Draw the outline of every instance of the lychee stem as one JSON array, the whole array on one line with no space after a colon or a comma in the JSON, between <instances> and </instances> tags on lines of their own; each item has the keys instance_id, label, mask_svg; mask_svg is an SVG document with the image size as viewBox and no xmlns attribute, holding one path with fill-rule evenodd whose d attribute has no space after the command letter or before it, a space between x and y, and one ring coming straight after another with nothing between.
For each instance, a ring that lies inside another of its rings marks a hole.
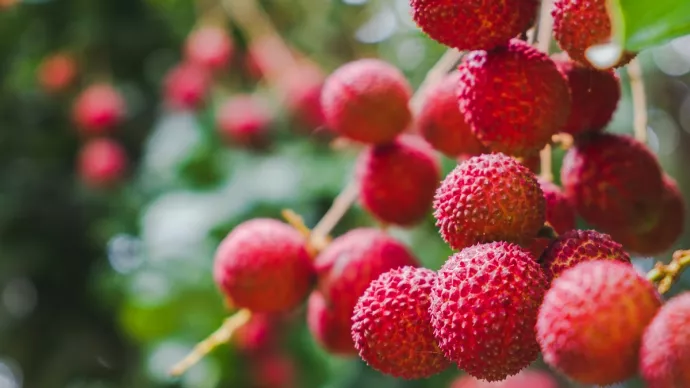
<instances>
[{"instance_id":1,"label":"lychee stem","mask_svg":"<svg viewBox=\"0 0 690 388\"><path fill-rule=\"evenodd\" d=\"M410 107L413 113L415 113L419 111L424 100L424 97L429 87L435 84L446 75L449 71L453 69L462 58L464 53L452 48L447 50L428 72L412 97L410 101Z\"/></svg>"},{"instance_id":2,"label":"lychee stem","mask_svg":"<svg viewBox=\"0 0 690 388\"><path fill-rule=\"evenodd\" d=\"M566 150L572 147L574 140L573 136L567 133L557 133L552 136L552 142L553 144L557 144L559 145L561 149Z\"/></svg>"},{"instance_id":3,"label":"lychee stem","mask_svg":"<svg viewBox=\"0 0 690 388\"><path fill-rule=\"evenodd\" d=\"M647 123L648 119L646 103L646 97L641 67L638 58L633 58L626 67L629 78L634 117L633 121L634 129L634 135L637 140L645 144L647 143Z\"/></svg>"},{"instance_id":4,"label":"lychee stem","mask_svg":"<svg viewBox=\"0 0 690 388\"><path fill-rule=\"evenodd\" d=\"M245 308L237 312L226 319L218 329L205 339L197 344L191 352L184 358L172 367L168 374L176 377L181 375L187 370L194 365L201 359L212 351L218 346L228 342L236 331L248 322L251 317L251 312Z\"/></svg>"},{"instance_id":5,"label":"lychee stem","mask_svg":"<svg viewBox=\"0 0 690 388\"><path fill-rule=\"evenodd\" d=\"M647 273L647 279L655 283L658 283L658 291L662 294L666 293L680 276L684 269L690 265L690 250L678 250L673 253L672 260L668 265L658 262L652 270Z\"/></svg>"},{"instance_id":6,"label":"lychee stem","mask_svg":"<svg viewBox=\"0 0 690 388\"><path fill-rule=\"evenodd\" d=\"M550 41L552 32L553 22L551 11L553 4L552 0L542 0L537 27L537 39L535 47L541 51L547 54L549 53ZM552 152L551 145L547 144L540 152L540 174L543 180L549 182L553 182L552 163Z\"/></svg>"},{"instance_id":7,"label":"lychee stem","mask_svg":"<svg viewBox=\"0 0 690 388\"><path fill-rule=\"evenodd\" d=\"M311 245L320 251L328 244L327 237L340 220L347 212L350 207L356 200L358 196L358 187L357 182L351 181L338 195L334 200L331 206L314 228L311 235Z\"/></svg>"}]
</instances>

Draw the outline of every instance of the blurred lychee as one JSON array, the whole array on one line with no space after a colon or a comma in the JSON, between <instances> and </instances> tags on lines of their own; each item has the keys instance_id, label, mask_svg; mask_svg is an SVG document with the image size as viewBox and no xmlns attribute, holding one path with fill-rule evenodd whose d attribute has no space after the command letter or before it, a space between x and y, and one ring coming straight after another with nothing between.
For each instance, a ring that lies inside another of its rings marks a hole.
<instances>
[{"instance_id":1,"label":"blurred lychee","mask_svg":"<svg viewBox=\"0 0 690 388\"><path fill-rule=\"evenodd\" d=\"M77 65L75 59L70 55L66 53L57 53L45 58L41 63L38 72L38 80L43 89L51 93L55 93L60 92L72 85L77 75Z\"/></svg>"},{"instance_id":2,"label":"blurred lychee","mask_svg":"<svg viewBox=\"0 0 690 388\"><path fill-rule=\"evenodd\" d=\"M117 142L111 139L105 138L97 138L88 141L82 147L78 159L78 171L83 182L89 186L99 188L106 188L111 187L121 182L126 172L128 163L127 155L123 147Z\"/></svg>"},{"instance_id":3,"label":"blurred lychee","mask_svg":"<svg viewBox=\"0 0 690 388\"><path fill-rule=\"evenodd\" d=\"M166 102L172 109L181 110L194 110L200 107L204 102L210 87L210 79L208 73L198 66L190 63L181 63L170 70L167 74L164 80L164 97Z\"/></svg>"},{"instance_id":4,"label":"blurred lychee","mask_svg":"<svg viewBox=\"0 0 690 388\"><path fill-rule=\"evenodd\" d=\"M73 105L73 119L83 133L90 135L96 135L105 133L111 130L124 119L126 112L126 107L125 102L120 93L109 84L103 83L94 83L84 89L76 99Z\"/></svg>"},{"instance_id":5,"label":"blurred lychee","mask_svg":"<svg viewBox=\"0 0 690 388\"><path fill-rule=\"evenodd\" d=\"M546 220L554 229L559 235L575 228L576 222L576 216L574 208L559 187L552 183L540 178L539 182L545 198L546 204Z\"/></svg>"},{"instance_id":6,"label":"blurred lychee","mask_svg":"<svg viewBox=\"0 0 690 388\"><path fill-rule=\"evenodd\" d=\"M229 98L218 108L216 118L217 126L222 138L227 142L234 145L253 149L262 149L268 146L270 141L269 131L273 118L272 113L266 102L260 97L256 95L240 94Z\"/></svg>"},{"instance_id":7,"label":"blurred lychee","mask_svg":"<svg viewBox=\"0 0 690 388\"><path fill-rule=\"evenodd\" d=\"M222 28L214 26L203 26L195 29L189 34L185 43L185 54L187 60L199 66L208 70L215 71L221 70L228 66L233 52L233 44L227 32Z\"/></svg>"}]
</instances>

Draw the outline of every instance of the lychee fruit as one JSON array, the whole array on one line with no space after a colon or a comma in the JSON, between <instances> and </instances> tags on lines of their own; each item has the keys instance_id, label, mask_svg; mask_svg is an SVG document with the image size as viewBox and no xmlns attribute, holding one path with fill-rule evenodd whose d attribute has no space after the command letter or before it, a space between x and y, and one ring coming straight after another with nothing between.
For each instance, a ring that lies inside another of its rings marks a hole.
<instances>
[{"instance_id":1,"label":"lychee fruit","mask_svg":"<svg viewBox=\"0 0 690 388\"><path fill-rule=\"evenodd\" d=\"M402 136L391 143L368 147L359 156L356 173L359 184L360 199L362 206L381 222L403 226L411 226L421 221L430 213L436 189L440 179L440 165L431 148L425 143L419 139L408 136Z\"/></svg>"},{"instance_id":2,"label":"lychee fruit","mask_svg":"<svg viewBox=\"0 0 690 388\"><path fill-rule=\"evenodd\" d=\"M445 178L436 192L433 206L436 223L444 240L454 249L458 250L472 245L476 243L503 240L519 243L528 241L535 237L545 221L545 198L535 175L513 158L500 153L493 153L473 157L455 167Z\"/></svg>"},{"instance_id":3,"label":"lychee fruit","mask_svg":"<svg viewBox=\"0 0 690 388\"><path fill-rule=\"evenodd\" d=\"M97 188L107 188L117 184L122 180L126 172L128 163L128 157L123 147L117 142L111 139L105 138L97 138L88 141L83 145L78 158L78 169L81 179L89 186Z\"/></svg>"},{"instance_id":4,"label":"lychee fruit","mask_svg":"<svg viewBox=\"0 0 690 388\"><path fill-rule=\"evenodd\" d=\"M683 232L686 210L685 201L674 179L666 175L663 179L664 189L661 201L661 213L655 225L648 232L637 233L621 231L613 231L612 234L616 240L622 243L624 248L633 253L641 255L654 255L662 253L672 247Z\"/></svg>"},{"instance_id":5,"label":"lychee fruit","mask_svg":"<svg viewBox=\"0 0 690 388\"><path fill-rule=\"evenodd\" d=\"M575 228L576 222L576 216L574 208L567 198L558 186L543 179L539 179L540 186L544 194L546 205L546 220L559 235Z\"/></svg>"},{"instance_id":6,"label":"lychee fruit","mask_svg":"<svg viewBox=\"0 0 690 388\"><path fill-rule=\"evenodd\" d=\"M601 133L588 135L577 140L562 159L561 180L564 192L581 216L589 223L598 229L610 233L619 230L629 230L635 232L644 232L650 230L656 223L660 214L663 189L661 168L656 158L644 144L627 135Z\"/></svg>"},{"instance_id":7,"label":"lychee fruit","mask_svg":"<svg viewBox=\"0 0 690 388\"><path fill-rule=\"evenodd\" d=\"M458 93L460 110L478 139L492 150L520 157L531 156L535 154L551 141L551 137L563 127L570 113L571 97L566 79L558 70L554 62L545 54L519 39L513 39L506 46L502 46L490 51L475 51L468 54L459 67L460 78Z\"/></svg>"},{"instance_id":8,"label":"lychee fruit","mask_svg":"<svg viewBox=\"0 0 690 388\"><path fill-rule=\"evenodd\" d=\"M307 241L298 231L286 224L273 219L258 218L244 222L233 229L222 241L215 253L213 273L215 282L227 299L229 304L237 308L246 308L254 312L276 312L287 311L295 307L303 301L314 284L315 276L313 264L307 250Z\"/></svg>"},{"instance_id":9,"label":"lychee fruit","mask_svg":"<svg viewBox=\"0 0 690 388\"><path fill-rule=\"evenodd\" d=\"M102 134L109 131L124 119L126 107L124 100L121 94L110 85L105 83L95 83L84 89L76 99L73 105L73 119L78 126L85 134L94 135Z\"/></svg>"},{"instance_id":10,"label":"lychee fruit","mask_svg":"<svg viewBox=\"0 0 690 388\"><path fill-rule=\"evenodd\" d=\"M441 372L450 365L437 345L429 315L430 293L436 281L436 273L426 268L403 267L385 273L372 282L358 301L352 317L352 337L361 358L371 367L379 372L399 378L412 379L426 378Z\"/></svg>"},{"instance_id":11,"label":"lychee fruit","mask_svg":"<svg viewBox=\"0 0 690 388\"><path fill-rule=\"evenodd\" d=\"M640 275L631 264L610 260L584 261L567 270L554 280L544 299L536 324L537 336L545 362L570 378L582 384L611 385L631 378L637 371L639 350L644 329L651 321L661 305L660 297L653 284Z\"/></svg>"},{"instance_id":12,"label":"lychee fruit","mask_svg":"<svg viewBox=\"0 0 690 388\"><path fill-rule=\"evenodd\" d=\"M571 230L559 236L553 241L542 255L540 260L546 276L549 281L559 276L566 270L581 262L599 260L611 260L629 264L631 263L630 257L621 244L611 239L610 235L591 230Z\"/></svg>"},{"instance_id":13,"label":"lychee fruit","mask_svg":"<svg viewBox=\"0 0 690 388\"><path fill-rule=\"evenodd\" d=\"M585 54L587 49L592 46L607 43L611 40L612 34L611 19L607 9L606 0L555 0L552 13L554 21L553 30L555 39L563 50L573 59L583 64L591 65ZM627 64L636 54L625 51L622 56L613 67L617 67Z\"/></svg>"},{"instance_id":14,"label":"lychee fruit","mask_svg":"<svg viewBox=\"0 0 690 388\"><path fill-rule=\"evenodd\" d=\"M297 381L297 367L294 360L288 355L275 350L273 352L261 355L251 360L252 364L250 370L252 380L250 384L250 388L293 388L298 386Z\"/></svg>"},{"instance_id":15,"label":"lychee fruit","mask_svg":"<svg viewBox=\"0 0 690 388\"><path fill-rule=\"evenodd\" d=\"M182 63L171 69L167 74L164 80L164 96L167 103L172 109L179 110L194 110L198 108L203 104L211 85L209 76L207 72L199 66L189 63Z\"/></svg>"},{"instance_id":16,"label":"lychee fruit","mask_svg":"<svg viewBox=\"0 0 690 388\"><path fill-rule=\"evenodd\" d=\"M253 313L249 321L237 329L233 334L232 339L237 349L245 353L256 354L271 348L276 338L277 325L276 321L278 317L276 315L263 313Z\"/></svg>"},{"instance_id":17,"label":"lychee fruit","mask_svg":"<svg viewBox=\"0 0 690 388\"><path fill-rule=\"evenodd\" d=\"M352 310L349 305L349 302L341 302L338 298L329 303L319 291L313 291L309 297L307 305L307 325L310 332L318 344L332 355L345 356L351 356L357 354L350 332L352 324Z\"/></svg>"},{"instance_id":18,"label":"lychee fruit","mask_svg":"<svg viewBox=\"0 0 690 388\"><path fill-rule=\"evenodd\" d=\"M315 129L324 125L325 119L321 103L321 96L323 87L325 80L325 76L318 67L308 64L302 64L285 71L279 82L279 85L283 93L284 103L288 111L295 122L311 132Z\"/></svg>"},{"instance_id":19,"label":"lychee fruit","mask_svg":"<svg viewBox=\"0 0 690 388\"><path fill-rule=\"evenodd\" d=\"M57 93L62 91L72 85L77 75L77 65L75 60L72 56L65 53L57 53L46 58L42 61L38 71L38 79L42 88L48 92L53 93Z\"/></svg>"},{"instance_id":20,"label":"lychee fruit","mask_svg":"<svg viewBox=\"0 0 690 388\"><path fill-rule=\"evenodd\" d=\"M452 382L450 388L559 388L558 382L547 372L539 370L526 369L517 374L499 382L489 382L477 379L469 375L463 375Z\"/></svg>"},{"instance_id":21,"label":"lychee fruit","mask_svg":"<svg viewBox=\"0 0 690 388\"><path fill-rule=\"evenodd\" d=\"M666 302L645 330L642 341L639 364L640 374L647 383L649 388L682 388L690 386L690 292L684 292Z\"/></svg>"},{"instance_id":22,"label":"lychee fruit","mask_svg":"<svg viewBox=\"0 0 690 388\"><path fill-rule=\"evenodd\" d=\"M573 61L562 53L552 56L558 68L566 78L571 92L572 103L569 117L567 122L561 131L574 135L590 132L597 132L602 130L611 120L621 97L620 79L613 70L598 70Z\"/></svg>"},{"instance_id":23,"label":"lychee fruit","mask_svg":"<svg viewBox=\"0 0 690 388\"><path fill-rule=\"evenodd\" d=\"M411 97L411 87L401 71L389 63L376 59L361 59L346 64L335 70L326 80L322 90L321 102L327 126L333 131L346 138L365 143L379 144L388 143L407 128L412 118L408 104Z\"/></svg>"},{"instance_id":24,"label":"lychee fruit","mask_svg":"<svg viewBox=\"0 0 690 388\"><path fill-rule=\"evenodd\" d=\"M539 350L536 340L534 327L547 283L541 268L528 251L515 244L504 242L493 242L471 246L451 256L438 272L438 279L431 293L430 313L435 335L445 356L456 363L459 368L476 378L489 381L499 381L516 374L536 360Z\"/></svg>"},{"instance_id":25,"label":"lychee fruit","mask_svg":"<svg viewBox=\"0 0 690 388\"><path fill-rule=\"evenodd\" d=\"M461 50L490 50L505 43L530 27L536 16L539 2L535 0L489 0L476 2L460 1L426 0L410 0L412 12L412 18L424 33L441 44Z\"/></svg>"},{"instance_id":26,"label":"lychee fruit","mask_svg":"<svg viewBox=\"0 0 690 388\"><path fill-rule=\"evenodd\" d=\"M242 147L257 149L262 149L269 145L270 140L269 136L270 126L273 120L272 113L270 109L265 102L259 96L244 94L240 94L232 97L228 99L218 108L216 116L217 126L221 136L226 142Z\"/></svg>"},{"instance_id":27,"label":"lychee fruit","mask_svg":"<svg viewBox=\"0 0 690 388\"><path fill-rule=\"evenodd\" d=\"M228 34L223 28L212 26L203 26L195 29L189 34L185 43L185 55L187 60L195 64L208 70L215 71L221 70L228 66L233 52L233 44Z\"/></svg>"},{"instance_id":28,"label":"lychee fruit","mask_svg":"<svg viewBox=\"0 0 690 388\"><path fill-rule=\"evenodd\" d=\"M476 138L459 109L457 98L457 92L460 76L458 72L452 72L430 87L426 93L416 120L416 128L433 148L450 157L456 157L461 154L476 155L483 153L486 149Z\"/></svg>"}]
</instances>

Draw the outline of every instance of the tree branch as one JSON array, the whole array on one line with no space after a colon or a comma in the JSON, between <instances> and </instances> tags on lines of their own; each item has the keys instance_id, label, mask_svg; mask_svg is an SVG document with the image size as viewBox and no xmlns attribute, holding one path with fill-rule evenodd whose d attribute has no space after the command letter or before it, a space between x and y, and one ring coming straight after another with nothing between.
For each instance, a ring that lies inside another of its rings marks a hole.
<instances>
[{"instance_id":1,"label":"tree branch","mask_svg":"<svg viewBox=\"0 0 690 388\"><path fill-rule=\"evenodd\" d=\"M634 114L634 119L633 123L634 127L634 135L637 140L643 143L647 144L647 131L648 119L646 103L646 96L641 67L638 58L633 58L626 67L629 78Z\"/></svg>"}]
</instances>

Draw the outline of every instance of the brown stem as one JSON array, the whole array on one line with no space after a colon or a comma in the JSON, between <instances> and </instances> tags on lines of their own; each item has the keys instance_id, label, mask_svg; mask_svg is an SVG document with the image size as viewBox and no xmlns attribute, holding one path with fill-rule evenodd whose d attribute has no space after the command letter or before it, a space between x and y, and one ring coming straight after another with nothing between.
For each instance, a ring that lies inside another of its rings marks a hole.
<instances>
[{"instance_id":1,"label":"brown stem","mask_svg":"<svg viewBox=\"0 0 690 388\"><path fill-rule=\"evenodd\" d=\"M690 266L690 250L679 250L674 252L671 261L668 265L658 262L653 269L647 273L647 279L655 283L658 283L658 291L662 294L666 293L680 276L684 269Z\"/></svg>"},{"instance_id":2,"label":"brown stem","mask_svg":"<svg viewBox=\"0 0 690 388\"><path fill-rule=\"evenodd\" d=\"M648 118L646 104L646 96L641 67L638 58L633 58L626 67L628 73L631 91L631 97L633 105L634 115L634 135L637 140L643 143L647 144L647 124Z\"/></svg>"}]
</instances>

